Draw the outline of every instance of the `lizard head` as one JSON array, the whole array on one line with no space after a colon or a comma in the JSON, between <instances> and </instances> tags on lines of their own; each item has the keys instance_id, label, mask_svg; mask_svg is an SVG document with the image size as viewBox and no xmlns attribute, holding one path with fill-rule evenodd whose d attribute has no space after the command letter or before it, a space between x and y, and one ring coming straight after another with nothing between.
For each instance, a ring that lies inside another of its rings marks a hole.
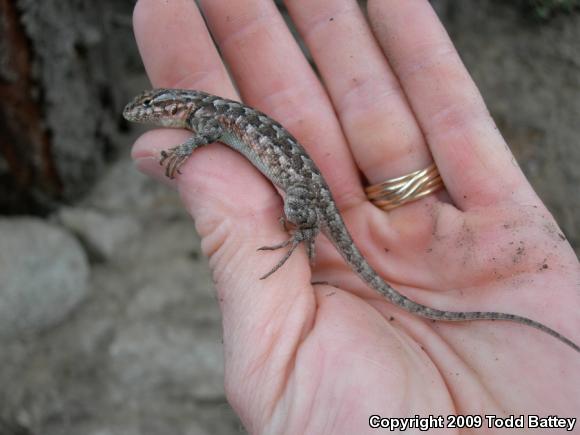
<instances>
[{"instance_id":1,"label":"lizard head","mask_svg":"<svg viewBox=\"0 0 580 435\"><path fill-rule=\"evenodd\" d=\"M155 89L145 91L138 95L124 108L123 115L126 120L133 122L145 123L158 126L178 128L185 128L187 118L196 102L190 98L184 98L185 91L177 89Z\"/></svg>"}]
</instances>

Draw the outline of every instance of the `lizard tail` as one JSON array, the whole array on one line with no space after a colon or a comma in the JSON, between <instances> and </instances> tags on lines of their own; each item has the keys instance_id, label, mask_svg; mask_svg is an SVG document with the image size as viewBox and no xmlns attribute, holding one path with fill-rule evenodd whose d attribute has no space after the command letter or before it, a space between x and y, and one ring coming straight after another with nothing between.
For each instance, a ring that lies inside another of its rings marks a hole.
<instances>
[{"instance_id":1,"label":"lizard tail","mask_svg":"<svg viewBox=\"0 0 580 435\"><path fill-rule=\"evenodd\" d=\"M414 301L400 293L382 278L378 274L368 263L356 246L338 213L333 213L330 224L325 226L325 232L329 233L329 238L346 261L362 280L379 293L394 304L413 314L433 320L452 321L472 321L476 320L509 321L519 323L539 330L550 335L580 353L580 346L558 332L541 323L523 316L498 312L481 312L477 311L471 312L445 311L432 308Z\"/></svg>"}]
</instances>

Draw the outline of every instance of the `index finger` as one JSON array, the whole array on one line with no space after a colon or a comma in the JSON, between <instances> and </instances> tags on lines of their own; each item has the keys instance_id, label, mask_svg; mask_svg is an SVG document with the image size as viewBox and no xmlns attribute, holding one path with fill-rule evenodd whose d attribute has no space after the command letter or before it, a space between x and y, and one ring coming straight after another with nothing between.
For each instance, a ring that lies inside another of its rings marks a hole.
<instances>
[{"instance_id":1,"label":"index finger","mask_svg":"<svg viewBox=\"0 0 580 435\"><path fill-rule=\"evenodd\" d=\"M157 1L138 1L135 7L133 18L134 29L139 50L148 76L154 87L191 88L195 84L195 88L225 97L235 99L236 93L209 33L206 29L204 21L197 7L190 1L161 2Z\"/></svg>"}]
</instances>

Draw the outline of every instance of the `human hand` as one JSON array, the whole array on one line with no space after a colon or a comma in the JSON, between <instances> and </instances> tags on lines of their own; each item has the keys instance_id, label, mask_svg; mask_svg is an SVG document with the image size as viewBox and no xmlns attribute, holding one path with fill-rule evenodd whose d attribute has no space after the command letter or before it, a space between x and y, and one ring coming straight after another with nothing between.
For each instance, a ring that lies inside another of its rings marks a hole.
<instances>
[{"instance_id":1,"label":"human hand","mask_svg":"<svg viewBox=\"0 0 580 435\"><path fill-rule=\"evenodd\" d=\"M580 298L576 289L580 276L577 259L552 218L522 174L489 115L478 92L427 0L368 1L374 36L354 0L294 0L286 3L312 54L324 83L324 88L300 52L270 0L200 1L210 28L243 100L277 119L297 137L321 168L358 246L381 275L408 297L431 307L457 311L499 311L523 315L546 324L574 340L580 342ZM282 202L273 187L242 157L220 145L197 150L174 183L194 218L213 271L223 316L227 396L251 433L364 433L369 415L399 416L465 414L527 414L575 416L580 404L580 358L571 349L541 332L509 322L430 322L394 307L357 279L330 244L321 238L317 243L317 262L312 273L302 249L265 282L258 279L278 261L278 255L254 252L257 247L282 241L286 236L278 222ZM135 33L146 68L154 87L196 88L233 99L237 94L193 1L139 0L135 13ZM360 173L372 184L426 167L434 157L447 190L385 213L365 200ZM133 151L141 169L161 179L164 173L157 163L159 151L182 142L188 133L157 130L142 136ZM310 281L326 281L337 286L311 285Z\"/></svg>"}]
</instances>

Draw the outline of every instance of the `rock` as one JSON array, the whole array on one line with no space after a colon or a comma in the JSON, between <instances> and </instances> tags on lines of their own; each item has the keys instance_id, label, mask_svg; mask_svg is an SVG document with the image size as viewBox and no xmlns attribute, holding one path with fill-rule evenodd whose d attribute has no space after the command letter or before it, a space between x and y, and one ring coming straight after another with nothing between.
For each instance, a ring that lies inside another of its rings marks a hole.
<instances>
[{"instance_id":1,"label":"rock","mask_svg":"<svg viewBox=\"0 0 580 435\"><path fill-rule=\"evenodd\" d=\"M90 253L99 259L110 259L116 252L119 246L123 244L128 240L134 237L139 233L140 225L138 221L134 217L127 215L117 215L113 213L105 214L96 210L85 208L79 208L68 207L59 209L58 218L61 223L75 233L85 244Z\"/></svg>"},{"instance_id":2,"label":"rock","mask_svg":"<svg viewBox=\"0 0 580 435\"><path fill-rule=\"evenodd\" d=\"M206 403L224 400L223 377L223 345L221 340L220 315L212 292L209 272L206 264L197 264L186 258L169 257L164 260L158 260L156 266L151 262L148 272L135 277L131 300L127 302L127 308L108 348L110 369L115 380L113 384L120 389L119 395L134 397L153 396L157 398L169 398L177 395Z\"/></svg>"},{"instance_id":3,"label":"rock","mask_svg":"<svg viewBox=\"0 0 580 435\"><path fill-rule=\"evenodd\" d=\"M16 219L0 219L0 338L7 339L19 337L26 334L40 332L62 321L87 295L89 269L85 253L76 239L60 228L32 218L20 218Z\"/></svg>"},{"instance_id":4,"label":"rock","mask_svg":"<svg viewBox=\"0 0 580 435\"><path fill-rule=\"evenodd\" d=\"M159 323L142 322L133 324L120 332L110 349L111 366L120 387L125 393L130 392L137 396L155 391L157 395L170 396L172 392L207 401L223 399L223 347L218 337L210 333L200 334L187 328Z\"/></svg>"}]
</instances>

